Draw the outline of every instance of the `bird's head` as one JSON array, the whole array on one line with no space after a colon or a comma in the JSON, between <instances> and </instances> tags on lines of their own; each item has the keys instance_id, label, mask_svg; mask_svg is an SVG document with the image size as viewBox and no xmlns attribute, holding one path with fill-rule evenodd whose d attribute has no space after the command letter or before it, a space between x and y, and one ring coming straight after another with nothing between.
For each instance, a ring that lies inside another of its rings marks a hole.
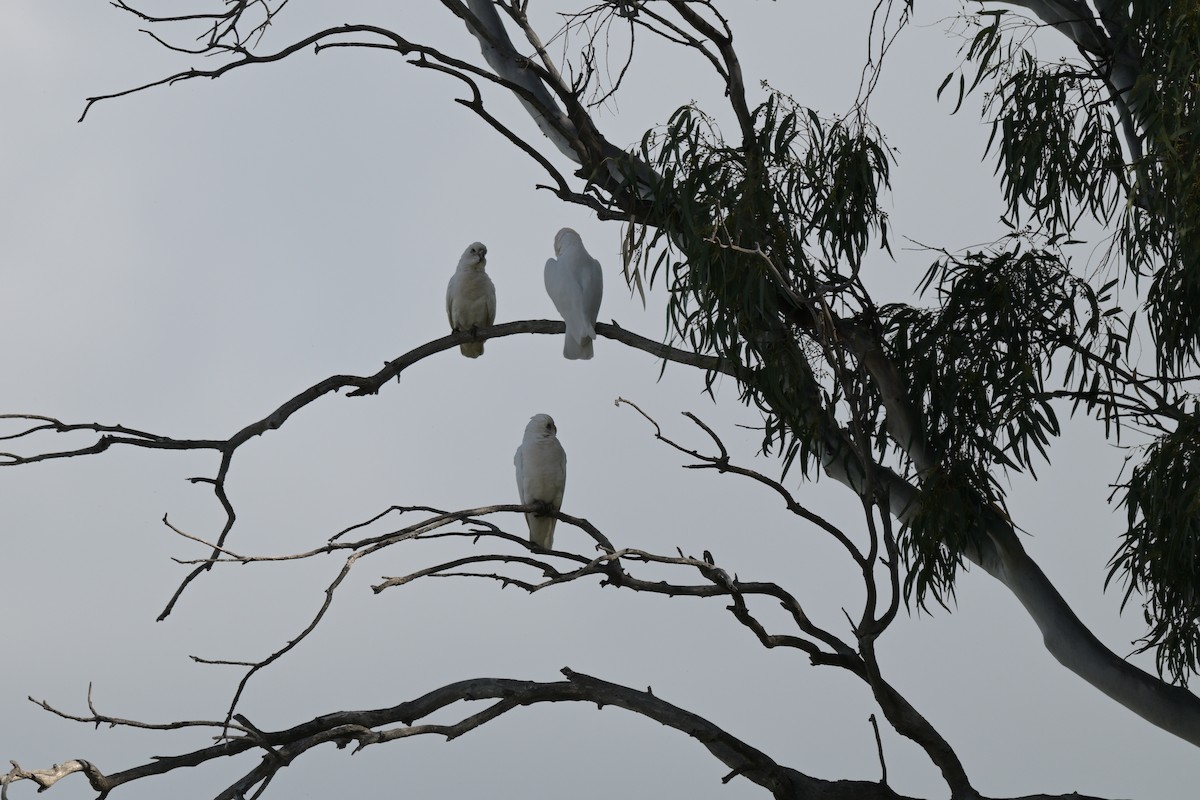
<instances>
[{"instance_id":1,"label":"bird's head","mask_svg":"<svg viewBox=\"0 0 1200 800\"><path fill-rule=\"evenodd\" d=\"M468 264L477 263L482 265L486 263L487 248L482 242L473 242L464 252L461 261Z\"/></svg>"},{"instance_id":2,"label":"bird's head","mask_svg":"<svg viewBox=\"0 0 1200 800\"><path fill-rule=\"evenodd\" d=\"M580 235L574 229L568 228L561 228L555 236L554 244L555 256L561 255L563 249L569 245L574 244L582 244Z\"/></svg>"},{"instance_id":3,"label":"bird's head","mask_svg":"<svg viewBox=\"0 0 1200 800\"><path fill-rule=\"evenodd\" d=\"M542 413L532 416L526 428L525 432L527 437L545 438L554 436L557 431L555 423L551 416L547 414Z\"/></svg>"}]
</instances>

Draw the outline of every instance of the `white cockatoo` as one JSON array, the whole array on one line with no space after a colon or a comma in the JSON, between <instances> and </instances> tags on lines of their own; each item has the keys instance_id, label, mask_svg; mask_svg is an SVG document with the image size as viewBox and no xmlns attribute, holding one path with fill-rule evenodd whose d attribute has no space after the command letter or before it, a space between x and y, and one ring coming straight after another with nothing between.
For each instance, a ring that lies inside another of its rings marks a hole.
<instances>
[{"instance_id":1,"label":"white cockatoo","mask_svg":"<svg viewBox=\"0 0 1200 800\"><path fill-rule=\"evenodd\" d=\"M455 272L448 283L446 295L446 309L452 331L471 331L494 324L496 310L496 297L494 284L485 271L487 247L479 242L474 242L464 252L460 258ZM484 341L462 343L460 346L461 353L468 358L476 358L484 353Z\"/></svg>"},{"instance_id":2,"label":"white cockatoo","mask_svg":"<svg viewBox=\"0 0 1200 800\"><path fill-rule=\"evenodd\" d=\"M546 261L544 276L546 290L566 325L564 357L568 359L591 359L593 355L593 342L596 335L595 327L602 299L603 283L601 264L588 254L578 233L571 228L563 228L555 236L554 246L556 257Z\"/></svg>"},{"instance_id":3,"label":"white cockatoo","mask_svg":"<svg viewBox=\"0 0 1200 800\"><path fill-rule=\"evenodd\" d=\"M535 414L526 426L523 439L514 456L514 466L521 504L545 503L556 511L560 509L564 493L566 476L566 454L556 436L556 425L548 414ZM525 513L532 543L546 549L551 549L557 520L552 517L538 516L533 513Z\"/></svg>"}]
</instances>

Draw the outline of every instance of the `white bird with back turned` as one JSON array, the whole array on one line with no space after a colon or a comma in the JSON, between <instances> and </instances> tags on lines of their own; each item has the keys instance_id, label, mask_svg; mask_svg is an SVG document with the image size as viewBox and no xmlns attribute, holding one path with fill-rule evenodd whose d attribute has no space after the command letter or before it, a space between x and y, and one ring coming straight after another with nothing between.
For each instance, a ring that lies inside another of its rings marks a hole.
<instances>
[{"instance_id":1,"label":"white bird with back turned","mask_svg":"<svg viewBox=\"0 0 1200 800\"><path fill-rule=\"evenodd\" d=\"M566 454L556 436L556 425L548 414L535 414L526 426L523 439L514 456L514 463L519 495L522 504L544 503L556 511L560 510L564 493L566 476ZM542 548L551 549L557 520L553 517L541 516L527 511L525 515L532 543Z\"/></svg>"},{"instance_id":2,"label":"white bird with back turned","mask_svg":"<svg viewBox=\"0 0 1200 800\"><path fill-rule=\"evenodd\" d=\"M544 273L545 288L566 325L566 332L563 354L566 359L591 359L593 355L593 343L596 335L595 328L603 293L602 267L586 250L578 233L571 228L563 228L556 235L554 245L556 257L546 261Z\"/></svg>"},{"instance_id":3,"label":"white bird with back turned","mask_svg":"<svg viewBox=\"0 0 1200 800\"><path fill-rule=\"evenodd\" d=\"M452 332L467 331L475 333L478 328L489 327L494 323L496 311L496 296L494 284L485 271L487 247L479 242L474 242L464 252L460 258L455 272L448 283L446 295L446 309ZM476 358L484 353L484 341L462 343L460 347L461 354L470 358Z\"/></svg>"}]
</instances>

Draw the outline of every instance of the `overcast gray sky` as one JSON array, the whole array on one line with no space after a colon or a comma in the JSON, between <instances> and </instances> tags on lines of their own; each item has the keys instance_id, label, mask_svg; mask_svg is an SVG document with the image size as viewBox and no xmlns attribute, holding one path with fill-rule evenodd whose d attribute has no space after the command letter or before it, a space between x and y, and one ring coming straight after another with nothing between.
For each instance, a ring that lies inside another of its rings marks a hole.
<instances>
[{"instance_id":1,"label":"overcast gray sky","mask_svg":"<svg viewBox=\"0 0 1200 800\"><path fill-rule=\"evenodd\" d=\"M176 437L226 437L328 374L370 374L386 361L445 332L444 285L465 245L485 241L502 321L553 317L540 277L557 228L575 226L607 273L602 318L653 338L664 334L662 296L632 299L620 280L620 229L535 189L540 169L457 104L458 83L380 51L332 51L103 103L76 125L86 96L124 89L203 62L159 49L132 18L106 4L7 0L0 35L0 307L8 345L0 349L0 410L132 426ZM648 423L612 400L629 397L690 445L708 444L677 412L691 410L715 428L743 463L776 475L777 462L756 456L755 415L740 406L729 382L706 398L701 375L654 359L601 339L592 362L565 362L558 338L541 336L492 341L478 361L443 352L369 398L327 397L238 453L228 483L239 517L231 547L245 553L301 551L395 503L460 508L516 501L511 458L530 414L552 413L570 463L564 510L591 520L619 546L713 554L740 578L780 581L831 627L859 600L854 572L814 530L797 525L773 496L740 479L681 470L681 456L655 441ZM127 450L0 471L1 611L5 659L0 686L0 756L33 768L82 757L109 772L206 744L202 737L88 729L37 710L27 695L82 713L89 681L100 712L150 721L221 717L240 673L187 658L261 659L306 625L341 560L220 569L193 584L166 623L153 621L187 569L171 561L207 552L167 530L161 517L204 539L216 536L223 517L209 490L185 480L215 473L214 455ZM717 723L782 762L826 779L878 777L869 694L859 681L788 651L767 652L714 601L643 597L581 583L531 596L468 580L420 582L373 595L369 585L471 547L465 543L400 546L357 565L317 634L250 683L242 709L259 728L278 729L335 709L389 706L456 679L483 676L554 680L563 666L654 692ZM1200 778L1195 749L1141 721L1056 665L1013 597L984 573L963 576L955 612L900 619L880 645L885 673L955 746L979 790L991 796L1070 791L1157 800L1187 797ZM357 755L322 747L284 771L269 797L365 796L398 791L428 796L760 798L763 792L741 779L722 786L723 767L687 737L620 710L557 704L519 711L449 744L433 738L373 747ZM897 151L892 229L920 241L964 248L1001 236L1000 209L973 100L954 118L933 92L957 60L943 20L958 4L928 2L897 45L871 108ZM1123 518L1104 503L1123 456L1086 420L1071 424L1039 482L1014 478L1010 506L1031 552L1088 625L1111 648L1126 653L1142 627L1101 584ZM847 111L857 90L871 3L729 3L749 87L763 79L826 115ZM692 98L724 118L718 86L697 60L648 49L599 121L611 140L630 144ZM473 39L437 4L356 2L289 5L263 44L270 51L323 25L368 21L478 61ZM130 786L122 797L209 796L252 763L246 759ZM940 798L944 785L917 749L885 730L889 777L898 792ZM928 264L929 254L898 248L895 260L874 254L863 270L880 300L907 296ZM853 527L858 504L840 484L787 482L813 508ZM491 107L526 135L538 135L513 99L496 94ZM81 776L54 787L56 797L91 796ZM588 552L583 535L560 526L558 545Z\"/></svg>"}]
</instances>

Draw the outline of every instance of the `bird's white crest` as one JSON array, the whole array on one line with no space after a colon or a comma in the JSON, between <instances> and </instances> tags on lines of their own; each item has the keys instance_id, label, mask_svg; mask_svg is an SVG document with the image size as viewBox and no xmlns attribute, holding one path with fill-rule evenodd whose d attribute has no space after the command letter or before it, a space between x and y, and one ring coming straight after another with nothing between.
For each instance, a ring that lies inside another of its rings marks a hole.
<instances>
[{"instance_id":1,"label":"bird's white crest","mask_svg":"<svg viewBox=\"0 0 1200 800\"><path fill-rule=\"evenodd\" d=\"M593 357L593 342L596 336L595 328L603 293L602 269L598 261L588 254L578 233L571 228L563 228L555 235L554 246L556 257L546 261L544 276L546 290L566 325L563 356L569 359L589 359Z\"/></svg>"},{"instance_id":2,"label":"bird's white crest","mask_svg":"<svg viewBox=\"0 0 1200 800\"><path fill-rule=\"evenodd\" d=\"M545 503L556 511L561 508L566 478L566 455L556 436L556 425L548 414L535 414L526 426L523 439L514 456L514 464L519 496L522 504ZM552 517L539 516L533 513L525 513L531 541L542 548L551 549L557 520Z\"/></svg>"},{"instance_id":3,"label":"bird's white crest","mask_svg":"<svg viewBox=\"0 0 1200 800\"><path fill-rule=\"evenodd\" d=\"M462 254L455 272L448 283L446 297L446 310L452 331L471 331L494 324L496 309L496 296L494 284L485 271L487 250L486 245L474 241ZM484 341L461 343L460 350L465 357L476 358L484 353Z\"/></svg>"}]
</instances>

